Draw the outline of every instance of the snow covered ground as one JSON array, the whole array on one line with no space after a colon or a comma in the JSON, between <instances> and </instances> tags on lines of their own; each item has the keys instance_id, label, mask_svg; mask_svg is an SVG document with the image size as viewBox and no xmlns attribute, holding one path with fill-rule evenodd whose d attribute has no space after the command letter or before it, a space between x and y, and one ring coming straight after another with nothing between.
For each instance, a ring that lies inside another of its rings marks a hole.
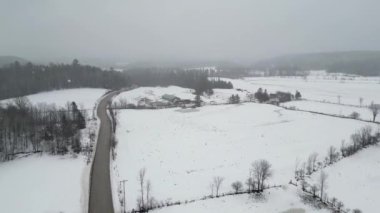
<instances>
[{"instance_id":1,"label":"snow covered ground","mask_svg":"<svg viewBox=\"0 0 380 213\"><path fill-rule=\"evenodd\" d=\"M75 158L68 156L62 156L34 155L29 157L18 159L8 162L0 163L0 208L1 212L23 213L25 212L32 213L58 213L60 212L75 213L83 212L81 208L84 203L82 196L82 181L86 165L86 160L82 155Z\"/></svg>"},{"instance_id":2,"label":"snow covered ground","mask_svg":"<svg viewBox=\"0 0 380 213\"><path fill-rule=\"evenodd\" d=\"M277 91L290 92L295 95L296 90L301 92L303 98L310 100L314 100L327 102L338 103L339 99L341 104L360 105L359 99L363 98L363 105L368 105L373 101L380 104L380 78L374 77L350 77L345 76L343 81L341 76L336 78L332 75L325 75L315 75L309 76L306 80L301 77L258 77L239 79L229 79L225 78L222 80L231 81L235 89L214 89L214 95L209 97L203 96L201 99L207 103L226 103L231 95L236 94L240 96L241 100L245 100L248 92L252 93L256 92L259 88L267 89L269 93L273 93ZM148 98L154 101L162 101L161 96L165 94L174 95L182 99L187 99L194 100L194 96L191 89L173 86L167 87L143 87L122 93L114 100L126 99L128 103L136 104L141 98ZM239 92L237 89L243 89Z\"/></svg>"},{"instance_id":3,"label":"snow covered ground","mask_svg":"<svg viewBox=\"0 0 380 213\"><path fill-rule=\"evenodd\" d=\"M80 88L76 89L67 89L51 91L38 93L26 96L33 104L43 103L50 104L54 104L58 107L65 107L68 101L69 102L75 101L81 109L93 109L95 102L107 91L106 89L84 88ZM1 100L0 103L5 103L12 100L7 98L6 100Z\"/></svg>"},{"instance_id":4,"label":"snow covered ground","mask_svg":"<svg viewBox=\"0 0 380 213\"><path fill-rule=\"evenodd\" d=\"M50 156L46 154L42 155L37 154L7 162L0 163L0 212L25 213L23 212L38 213L54 213L63 212L72 213L87 212L89 185L90 164L86 164L87 158L81 154L75 157L69 155L63 156ZM41 103L54 104L59 107L65 107L67 102L75 101L81 109L89 109L91 113L98 100L107 90L103 89L96 89L85 88L81 89L70 89L53 91L40 93L27 96L33 104ZM82 146L89 143L89 135L92 131L97 136L98 121L92 120L87 122L87 128L82 131ZM11 100L2 100L0 103L5 103Z\"/></svg>"},{"instance_id":5,"label":"snow covered ground","mask_svg":"<svg viewBox=\"0 0 380 213\"><path fill-rule=\"evenodd\" d=\"M127 178L126 188L128 208L134 208L139 190L137 180L138 171L145 166L147 170L147 178L151 180L153 188L152 194L159 200L183 200L201 197L210 194L209 184L214 176L223 176L225 180L221 192L229 192L231 183L237 180L244 182L249 172L250 164L257 159L266 159L273 164L274 176L270 180L270 184L287 184L292 177L296 160L305 160L310 153L317 152L322 156L326 155L328 147L332 145L339 147L343 139L348 141L351 134L368 123L357 121L286 110L271 105L249 103L238 105L208 106L196 109L131 110L119 110L119 123L116 135L118 140L117 157L113 167L115 174L116 182Z\"/></svg>"},{"instance_id":6,"label":"snow covered ground","mask_svg":"<svg viewBox=\"0 0 380 213\"><path fill-rule=\"evenodd\" d=\"M359 107L340 105L339 104L325 103L313 101L301 100L303 101L294 101L283 103L282 102L281 106L292 107L296 107L294 108L298 109L317 112L342 116L351 116L352 113L355 112L359 113L359 118L362 119L367 120L371 120L372 122L373 116L372 118L372 113L368 108L364 107Z\"/></svg>"},{"instance_id":7,"label":"snow covered ground","mask_svg":"<svg viewBox=\"0 0 380 213\"><path fill-rule=\"evenodd\" d=\"M368 105L373 101L377 103L380 103L380 79L375 77L360 78L356 78L353 80L346 80L344 81L320 77L320 78L311 76L307 78L307 80L301 77L261 77L238 79L224 79L231 81L235 88L245 89L252 92L256 92L258 88L262 87L270 92L282 91L294 94L296 90L300 91L303 97L310 100L326 101L336 103L338 102L338 96L340 96L340 103L346 104L359 105L359 100L361 96L363 99L363 105Z\"/></svg>"},{"instance_id":8,"label":"snow covered ground","mask_svg":"<svg viewBox=\"0 0 380 213\"><path fill-rule=\"evenodd\" d=\"M263 193L263 197L256 198L251 195L242 195L225 197L192 203L179 206L175 206L152 211L152 212L157 213L211 213L209 212L228 213L234 212L241 213L253 213L251 212L260 213L303 213L310 212L326 213L330 211L313 207L302 202L301 198L297 194L295 187L288 186L290 187L271 189Z\"/></svg>"},{"instance_id":9,"label":"snow covered ground","mask_svg":"<svg viewBox=\"0 0 380 213\"><path fill-rule=\"evenodd\" d=\"M170 86L168 87L141 87L121 93L113 99L113 103L117 102L121 99L126 99L128 103L137 105L136 104L143 98L147 98L153 101L163 101L162 96L166 94L170 95L174 95L182 99L188 99L193 100L195 96L192 94L193 90L188 88L184 88L175 86Z\"/></svg>"},{"instance_id":10,"label":"snow covered ground","mask_svg":"<svg viewBox=\"0 0 380 213\"><path fill-rule=\"evenodd\" d=\"M169 95L173 95L181 99L195 100L195 96L192 89L175 86L170 86L168 87L142 87L121 93L113 99L113 103L118 103L122 99L126 100L128 103L137 105L138 101L144 98L148 98L152 101L161 101L165 102L161 97L166 94ZM230 96L238 94L242 98L246 98L246 93L241 91L237 91L236 89L214 89L214 94L210 96L201 96L202 100L206 103L227 103Z\"/></svg>"},{"instance_id":11,"label":"snow covered ground","mask_svg":"<svg viewBox=\"0 0 380 213\"><path fill-rule=\"evenodd\" d=\"M357 208L365 212L378 212L380 206L377 195L377 189L380 189L380 146L372 146L344 159L333 165L324 169L324 172L328 173L327 184L327 192L330 198L335 197L344 203L348 207L352 209ZM312 175L312 181L317 182L320 175L319 172Z\"/></svg>"}]
</instances>

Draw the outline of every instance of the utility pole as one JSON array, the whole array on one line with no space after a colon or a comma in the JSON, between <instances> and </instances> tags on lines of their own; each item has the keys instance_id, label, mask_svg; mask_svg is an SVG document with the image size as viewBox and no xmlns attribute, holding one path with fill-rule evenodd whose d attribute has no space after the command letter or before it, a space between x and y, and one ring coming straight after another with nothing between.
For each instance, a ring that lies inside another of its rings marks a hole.
<instances>
[{"instance_id":1,"label":"utility pole","mask_svg":"<svg viewBox=\"0 0 380 213\"><path fill-rule=\"evenodd\" d=\"M125 189L125 182L129 181L127 180L123 180L119 182L123 184L123 213L126 213L126 204Z\"/></svg>"}]
</instances>

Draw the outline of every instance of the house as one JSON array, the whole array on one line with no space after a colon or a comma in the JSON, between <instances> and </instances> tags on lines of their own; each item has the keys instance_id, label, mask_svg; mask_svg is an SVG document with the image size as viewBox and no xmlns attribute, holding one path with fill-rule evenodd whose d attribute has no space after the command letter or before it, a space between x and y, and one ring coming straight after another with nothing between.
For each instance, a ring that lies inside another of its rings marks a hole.
<instances>
[{"instance_id":1,"label":"house","mask_svg":"<svg viewBox=\"0 0 380 213\"><path fill-rule=\"evenodd\" d=\"M160 97L164 100L169 102L173 104L176 103L176 102L181 100L181 99L173 95L165 94Z\"/></svg>"},{"instance_id":2,"label":"house","mask_svg":"<svg viewBox=\"0 0 380 213\"><path fill-rule=\"evenodd\" d=\"M142 107L147 107L151 106L152 102L153 101L148 98L144 98L146 97L142 98L139 100L138 99L137 106Z\"/></svg>"},{"instance_id":3,"label":"house","mask_svg":"<svg viewBox=\"0 0 380 213\"><path fill-rule=\"evenodd\" d=\"M151 107L157 109L166 108L170 105L168 103L160 101L156 101L151 103Z\"/></svg>"},{"instance_id":4,"label":"house","mask_svg":"<svg viewBox=\"0 0 380 213\"><path fill-rule=\"evenodd\" d=\"M267 102L268 104L277 105L277 107L280 103L279 98L276 96L271 96L271 95L273 94L270 94L271 98L270 96L269 100Z\"/></svg>"},{"instance_id":5,"label":"house","mask_svg":"<svg viewBox=\"0 0 380 213\"><path fill-rule=\"evenodd\" d=\"M273 104L279 105L277 104L290 101L295 98L294 97L291 93L287 92L276 91L278 92L269 94L269 99L268 103Z\"/></svg>"},{"instance_id":6,"label":"house","mask_svg":"<svg viewBox=\"0 0 380 213\"><path fill-rule=\"evenodd\" d=\"M180 100L176 102L176 106L184 108L194 108L196 105L195 101L187 99L183 99L181 100Z\"/></svg>"}]
</instances>

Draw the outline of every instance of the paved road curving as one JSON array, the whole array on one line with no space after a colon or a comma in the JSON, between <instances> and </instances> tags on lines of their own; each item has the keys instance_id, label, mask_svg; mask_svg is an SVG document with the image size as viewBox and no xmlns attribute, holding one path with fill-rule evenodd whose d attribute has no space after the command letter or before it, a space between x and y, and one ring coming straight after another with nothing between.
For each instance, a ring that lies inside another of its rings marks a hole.
<instances>
[{"instance_id":1,"label":"paved road curving","mask_svg":"<svg viewBox=\"0 0 380 213\"><path fill-rule=\"evenodd\" d=\"M110 158L111 138L112 134L111 121L107 114L107 105L108 103L117 92L112 92L103 97L103 98L100 102L97 109L97 114L101 122L99 131L98 135L97 146L95 153L95 157L93 162L91 174L89 206L89 213L113 213L114 211L112 198L112 194L110 176Z\"/></svg>"}]
</instances>

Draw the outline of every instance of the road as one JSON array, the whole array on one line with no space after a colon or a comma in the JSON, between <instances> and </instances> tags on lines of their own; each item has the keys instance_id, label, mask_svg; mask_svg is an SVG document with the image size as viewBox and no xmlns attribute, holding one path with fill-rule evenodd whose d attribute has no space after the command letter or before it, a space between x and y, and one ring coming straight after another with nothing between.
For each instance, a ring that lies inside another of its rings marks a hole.
<instances>
[{"instance_id":1,"label":"road","mask_svg":"<svg viewBox=\"0 0 380 213\"><path fill-rule=\"evenodd\" d=\"M92 213L113 213L114 211L112 198L112 194L110 176L110 158L111 140L112 132L111 121L107 114L107 105L113 96L117 94L117 92L112 92L103 97L103 98L100 102L97 109L97 114L101 122L98 137L94 160L92 166L90 185L89 212Z\"/></svg>"}]
</instances>

